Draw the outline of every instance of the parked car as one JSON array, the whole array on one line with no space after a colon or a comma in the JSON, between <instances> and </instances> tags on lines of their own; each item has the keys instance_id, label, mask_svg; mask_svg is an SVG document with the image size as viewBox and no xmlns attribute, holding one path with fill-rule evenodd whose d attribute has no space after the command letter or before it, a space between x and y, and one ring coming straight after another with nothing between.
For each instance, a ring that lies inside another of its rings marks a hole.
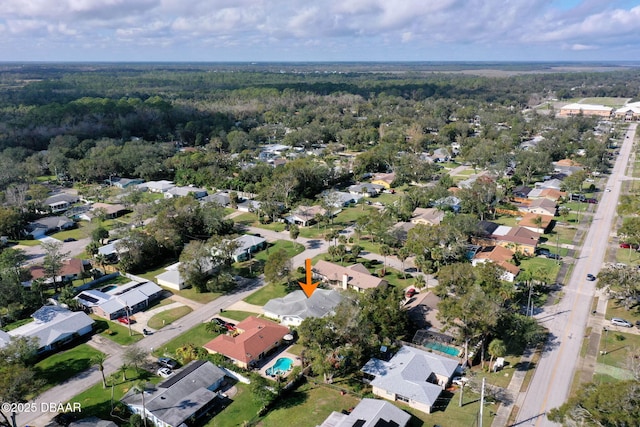
<instances>
[{"instance_id":1,"label":"parked car","mask_svg":"<svg viewBox=\"0 0 640 427\"><path fill-rule=\"evenodd\" d=\"M176 369L178 366L178 362L170 358L162 357L158 359L158 364L159 364L163 367L171 369Z\"/></svg>"},{"instance_id":2,"label":"parked car","mask_svg":"<svg viewBox=\"0 0 640 427\"><path fill-rule=\"evenodd\" d=\"M638 244L633 244L625 242L623 242L619 244L620 248L621 248L630 249L628 248L636 249L636 251L639 247Z\"/></svg>"},{"instance_id":3,"label":"parked car","mask_svg":"<svg viewBox=\"0 0 640 427\"><path fill-rule=\"evenodd\" d=\"M620 318L612 318L611 320L611 324L617 326L627 327L630 328L634 326L631 323L624 319Z\"/></svg>"},{"instance_id":4,"label":"parked car","mask_svg":"<svg viewBox=\"0 0 640 427\"><path fill-rule=\"evenodd\" d=\"M69 238L64 239L63 242L72 242L76 241L76 239L72 237L67 237Z\"/></svg>"},{"instance_id":5,"label":"parked car","mask_svg":"<svg viewBox=\"0 0 640 427\"><path fill-rule=\"evenodd\" d=\"M167 378L172 375L173 375L173 371L170 369L166 367L163 367L159 369L158 368L157 375L163 378Z\"/></svg>"},{"instance_id":6,"label":"parked car","mask_svg":"<svg viewBox=\"0 0 640 427\"><path fill-rule=\"evenodd\" d=\"M117 321L123 324L127 325L135 323L135 321L133 318L129 317L121 317L117 319Z\"/></svg>"},{"instance_id":7,"label":"parked car","mask_svg":"<svg viewBox=\"0 0 640 427\"><path fill-rule=\"evenodd\" d=\"M553 253L549 253L545 255L548 259L560 260L562 258L557 254Z\"/></svg>"},{"instance_id":8,"label":"parked car","mask_svg":"<svg viewBox=\"0 0 640 427\"><path fill-rule=\"evenodd\" d=\"M466 377L457 376L452 379L452 384L458 385L461 386L465 384L470 380Z\"/></svg>"},{"instance_id":9,"label":"parked car","mask_svg":"<svg viewBox=\"0 0 640 427\"><path fill-rule=\"evenodd\" d=\"M226 323L224 326L228 329L226 330L232 331L236 330L236 325L232 323Z\"/></svg>"},{"instance_id":10,"label":"parked car","mask_svg":"<svg viewBox=\"0 0 640 427\"><path fill-rule=\"evenodd\" d=\"M592 274L587 274L586 278L587 278L588 281L595 281L596 279L596 277Z\"/></svg>"},{"instance_id":11,"label":"parked car","mask_svg":"<svg viewBox=\"0 0 640 427\"><path fill-rule=\"evenodd\" d=\"M549 249L543 248L536 248L536 253L539 255L546 256L548 257L551 253Z\"/></svg>"},{"instance_id":12,"label":"parked car","mask_svg":"<svg viewBox=\"0 0 640 427\"><path fill-rule=\"evenodd\" d=\"M598 200L594 198L588 198L587 200L586 198L586 202L590 204L598 204Z\"/></svg>"},{"instance_id":13,"label":"parked car","mask_svg":"<svg viewBox=\"0 0 640 427\"><path fill-rule=\"evenodd\" d=\"M412 298L417 292L418 291L414 288L409 288L406 292L406 297L408 298Z\"/></svg>"},{"instance_id":14,"label":"parked car","mask_svg":"<svg viewBox=\"0 0 640 427\"><path fill-rule=\"evenodd\" d=\"M222 319L216 317L211 320L220 326L225 326L227 322Z\"/></svg>"}]
</instances>

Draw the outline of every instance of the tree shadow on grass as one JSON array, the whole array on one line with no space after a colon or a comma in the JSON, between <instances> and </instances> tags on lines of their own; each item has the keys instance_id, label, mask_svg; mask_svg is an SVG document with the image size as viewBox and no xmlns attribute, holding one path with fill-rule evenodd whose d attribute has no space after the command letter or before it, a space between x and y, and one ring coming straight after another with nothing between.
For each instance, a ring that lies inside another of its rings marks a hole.
<instances>
[{"instance_id":1,"label":"tree shadow on grass","mask_svg":"<svg viewBox=\"0 0 640 427\"><path fill-rule=\"evenodd\" d=\"M73 359L61 361L49 366L44 370L40 368L36 367L38 377L46 381L47 384L54 385L59 383L64 380L77 376L82 372L87 370L92 366L90 358L83 358L79 359Z\"/></svg>"},{"instance_id":2,"label":"tree shadow on grass","mask_svg":"<svg viewBox=\"0 0 640 427\"><path fill-rule=\"evenodd\" d=\"M300 405L304 403L308 400L308 393L305 391L295 390L287 394L283 395L283 397L277 401L270 410L285 409L291 408Z\"/></svg>"}]
</instances>

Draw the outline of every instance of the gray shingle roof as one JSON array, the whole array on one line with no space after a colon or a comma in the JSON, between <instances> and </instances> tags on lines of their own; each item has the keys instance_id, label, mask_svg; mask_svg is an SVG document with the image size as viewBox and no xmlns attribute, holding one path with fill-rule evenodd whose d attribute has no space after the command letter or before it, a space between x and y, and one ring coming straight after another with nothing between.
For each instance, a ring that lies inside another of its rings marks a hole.
<instances>
[{"instance_id":1,"label":"gray shingle roof","mask_svg":"<svg viewBox=\"0 0 640 427\"><path fill-rule=\"evenodd\" d=\"M8 333L12 336L21 336L34 337L38 338L40 347L45 347L64 339L93 324L93 320L83 312L73 312L58 306L44 306L38 310L32 315L34 321L13 330Z\"/></svg>"},{"instance_id":2,"label":"gray shingle roof","mask_svg":"<svg viewBox=\"0 0 640 427\"><path fill-rule=\"evenodd\" d=\"M392 404L378 399L364 398L349 415L334 412L326 419L320 427L403 427L407 426L412 416Z\"/></svg>"},{"instance_id":3,"label":"gray shingle roof","mask_svg":"<svg viewBox=\"0 0 640 427\"><path fill-rule=\"evenodd\" d=\"M265 304L264 311L275 314L279 316L295 316L304 319L308 317L322 317L330 313L338 305L342 298L340 294L333 290L317 289L308 299L302 290L297 290L286 295L285 297L272 299Z\"/></svg>"}]
</instances>

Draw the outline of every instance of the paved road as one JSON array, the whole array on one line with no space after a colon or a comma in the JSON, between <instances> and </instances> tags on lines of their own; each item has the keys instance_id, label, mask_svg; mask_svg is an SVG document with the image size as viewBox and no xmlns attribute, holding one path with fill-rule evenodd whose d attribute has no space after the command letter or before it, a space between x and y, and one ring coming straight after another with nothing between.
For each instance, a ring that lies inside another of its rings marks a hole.
<instances>
[{"instance_id":1,"label":"paved road","mask_svg":"<svg viewBox=\"0 0 640 427\"><path fill-rule=\"evenodd\" d=\"M595 282L588 282L585 278L588 273L597 274L603 263L609 240L609 235L616 213L616 208L621 188L621 182L626 179L625 172L635 134L636 124L632 124L627 133L630 138L625 138L618 157L606 186L612 191L603 193L592 223L575 263L573 273L564 290L565 295L557 305L547 308L537 316L549 330L550 336L529 387L519 398L519 411L516 421L513 425L528 426L556 426L546 419L546 413L551 409L559 406L567 400L580 356L580 350L595 291Z\"/></svg>"},{"instance_id":2,"label":"paved road","mask_svg":"<svg viewBox=\"0 0 640 427\"><path fill-rule=\"evenodd\" d=\"M250 283L245 287L227 295L222 296L204 306L196 311L192 312L168 326L141 340L136 345L148 351L160 348L166 343L184 332L201 323L205 322L225 308L246 297L264 285L263 280L259 279ZM34 400L38 409L45 403L65 403L81 392L91 387L101 381L101 376L98 370L94 367L43 393ZM122 353L125 349L115 345L99 346L111 356L104 363L105 372L107 376L117 371L122 364ZM20 414L17 419L19 427L27 425L38 427L45 426L55 414L38 412Z\"/></svg>"}]
</instances>

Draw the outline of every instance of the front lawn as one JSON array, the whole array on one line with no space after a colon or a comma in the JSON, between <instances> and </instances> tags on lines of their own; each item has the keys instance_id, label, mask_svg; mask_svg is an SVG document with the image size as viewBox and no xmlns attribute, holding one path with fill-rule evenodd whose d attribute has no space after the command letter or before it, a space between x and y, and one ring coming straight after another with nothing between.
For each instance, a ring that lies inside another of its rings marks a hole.
<instances>
[{"instance_id":1,"label":"front lawn","mask_svg":"<svg viewBox=\"0 0 640 427\"><path fill-rule=\"evenodd\" d=\"M95 331L100 334L101 337L107 338L121 345L126 346L135 343L144 338L144 336L132 329L132 335L130 335L128 327L119 323L116 321L109 321L93 314L90 315L95 322Z\"/></svg>"},{"instance_id":2,"label":"front lawn","mask_svg":"<svg viewBox=\"0 0 640 427\"><path fill-rule=\"evenodd\" d=\"M221 315L227 318L229 318L239 322L242 321L251 316L256 316L256 313L248 312L244 311L230 310L224 310L224 312L221 312Z\"/></svg>"},{"instance_id":3,"label":"front lawn","mask_svg":"<svg viewBox=\"0 0 640 427\"><path fill-rule=\"evenodd\" d=\"M270 300L274 298L278 298L283 297L289 293L287 287L283 284L268 284L257 291L248 296L244 301L251 304L262 306Z\"/></svg>"},{"instance_id":4,"label":"front lawn","mask_svg":"<svg viewBox=\"0 0 640 427\"><path fill-rule=\"evenodd\" d=\"M519 267L522 270L529 271L535 274L542 275L543 274L548 283L554 283L560 268L556 260L540 257L522 258Z\"/></svg>"},{"instance_id":5,"label":"front lawn","mask_svg":"<svg viewBox=\"0 0 640 427\"><path fill-rule=\"evenodd\" d=\"M127 380L123 381L121 372L111 375L107 379L108 388L104 389L101 382L73 397L69 402L78 402L81 406L81 413L77 413L78 418L86 418L91 416L95 416L101 419L113 421L122 426L123 420L128 420L131 414L118 402L131 388L142 380L155 384L159 383L161 378L142 370L139 372L132 368L126 370L126 376ZM113 401L116 405L116 409L112 413L112 396Z\"/></svg>"},{"instance_id":6,"label":"front lawn","mask_svg":"<svg viewBox=\"0 0 640 427\"><path fill-rule=\"evenodd\" d=\"M152 316L146 324L151 328L156 329L160 329L165 326L170 324L191 312L192 312L192 308L187 306L178 307L160 312Z\"/></svg>"},{"instance_id":7,"label":"front lawn","mask_svg":"<svg viewBox=\"0 0 640 427\"><path fill-rule=\"evenodd\" d=\"M73 348L53 354L35 364L36 377L44 380L45 384L40 391L40 393L66 380L75 376L91 367L91 358L102 353L86 344L79 344Z\"/></svg>"},{"instance_id":8,"label":"front lawn","mask_svg":"<svg viewBox=\"0 0 640 427\"><path fill-rule=\"evenodd\" d=\"M236 427L245 425L244 423L255 418L261 405L253 396L247 384L236 383L237 394L232 399L232 403L225 408L207 423L204 427ZM280 426L288 426L294 424L286 423Z\"/></svg>"},{"instance_id":9,"label":"front lawn","mask_svg":"<svg viewBox=\"0 0 640 427\"><path fill-rule=\"evenodd\" d=\"M201 347L214 338L219 335L217 332L207 332L206 327L206 323L202 323L186 331L153 352L154 356L168 356L175 357L175 352L177 348L190 344L196 347Z\"/></svg>"}]
</instances>

